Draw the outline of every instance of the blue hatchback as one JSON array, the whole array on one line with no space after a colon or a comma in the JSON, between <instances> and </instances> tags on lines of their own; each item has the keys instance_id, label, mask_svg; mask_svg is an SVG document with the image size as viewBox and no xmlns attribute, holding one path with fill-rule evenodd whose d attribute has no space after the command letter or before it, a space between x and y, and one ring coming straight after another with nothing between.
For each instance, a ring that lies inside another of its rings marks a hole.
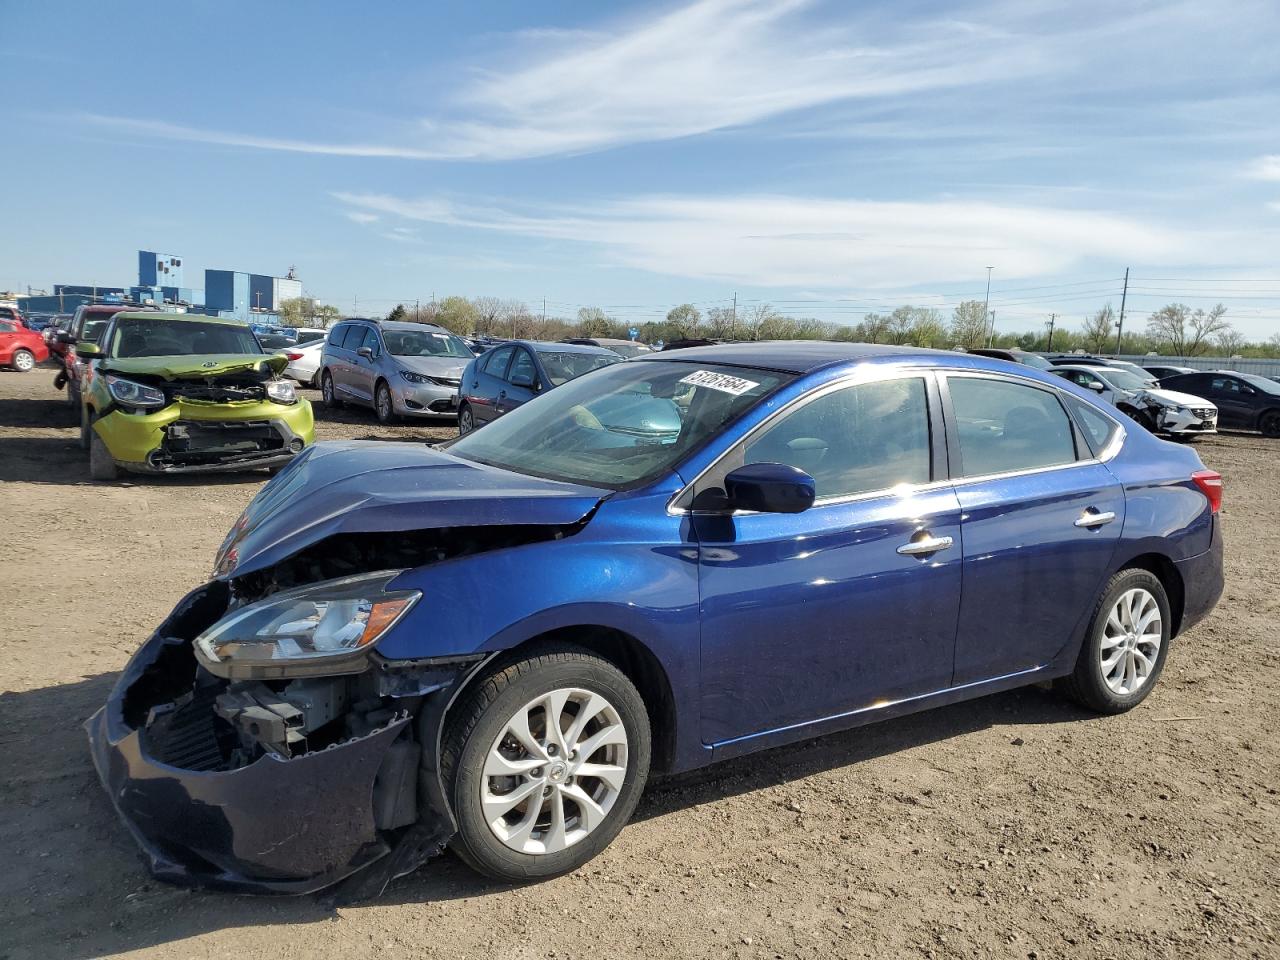
<instances>
[{"instance_id":1,"label":"blue hatchback","mask_svg":"<svg viewBox=\"0 0 1280 960\"><path fill-rule=\"evenodd\" d=\"M219 550L214 579L188 595L136 654L88 729L98 773L159 877L250 890L304 892L345 879L369 893L449 844L478 871L512 882L558 875L586 863L623 828L651 771L672 772L914 711L1049 679L1091 710L1117 714L1143 701L1159 678L1174 638L1208 614L1222 591L1221 481L1190 449L1159 440L1074 385L1031 368L969 355L862 345L800 342L714 346L643 357L576 378L449 445L320 443L296 458L250 504Z\"/></svg>"}]
</instances>

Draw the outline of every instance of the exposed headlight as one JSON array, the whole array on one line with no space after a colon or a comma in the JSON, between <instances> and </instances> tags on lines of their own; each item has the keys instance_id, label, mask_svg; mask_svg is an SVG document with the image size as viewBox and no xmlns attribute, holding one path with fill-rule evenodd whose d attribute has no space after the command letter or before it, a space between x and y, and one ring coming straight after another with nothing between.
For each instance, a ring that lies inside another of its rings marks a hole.
<instances>
[{"instance_id":1,"label":"exposed headlight","mask_svg":"<svg viewBox=\"0 0 1280 960\"><path fill-rule=\"evenodd\" d=\"M163 392L158 388L108 374L106 378L109 393L116 402L124 406L138 408L159 408L167 405L167 401Z\"/></svg>"},{"instance_id":2,"label":"exposed headlight","mask_svg":"<svg viewBox=\"0 0 1280 960\"><path fill-rule=\"evenodd\" d=\"M297 402L297 396L293 381L282 380L271 380L266 383L266 393L269 399L279 403L289 404Z\"/></svg>"},{"instance_id":3,"label":"exposed headlight","mask_svg":"<svg viewBox=\"0 0 1280 960\"><path fill-rule=\"evenodd\" d=\"M406 381L417 384L425 384L429 383L442 386L457 387L460 383L460 379L444 377L435 377L401 369L400 374Z\"/></svg>"},{"instance_id":4,"label":"exposed headlight","mask_svg":"<svg viewBox=\"0 0 1280 960\"><path fill-rule=\"evenodd\" d=\"M278 594L236 610L197 636L193 644L199 660L212 673L223 678L264 678L357 673L365 668L368 653L377 641L420 599L420 591L389 591L385 588L401 571L384 572L321 582Z\"/></svg>"}]
</instances>

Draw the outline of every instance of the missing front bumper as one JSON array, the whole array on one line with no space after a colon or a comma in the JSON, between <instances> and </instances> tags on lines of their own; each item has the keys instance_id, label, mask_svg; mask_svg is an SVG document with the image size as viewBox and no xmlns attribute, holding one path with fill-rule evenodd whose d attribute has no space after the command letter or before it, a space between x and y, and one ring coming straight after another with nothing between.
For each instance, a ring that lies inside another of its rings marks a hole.
<instances>
[{"instance_id":1,"label":"missing front bumper","mask_svg":"<svg viewBox=\"0 0 1280 960\"><path fill-rule=\"evenodd\" d=\"M110 799L141 848L148 867L158 879L186 885L203 885L242 892L300 894L321 890L351 876L363 896L377 895L388 880L411 870L440 849L452 833L452 820L418 799L419 725L411 722L433 693L448 688L452 676L428 685L403 684L414 696L389 700L391 711L369 730L288 757L269 752L235 761L230 724L211 740L215 691L189 693L196 671L190 638L225 609L225 585L214 583L190 594L132 658L105 704L86 724L94 764ZM175 698L193 715L185 726L173 723Z\"/></svg>"}]
</instances>

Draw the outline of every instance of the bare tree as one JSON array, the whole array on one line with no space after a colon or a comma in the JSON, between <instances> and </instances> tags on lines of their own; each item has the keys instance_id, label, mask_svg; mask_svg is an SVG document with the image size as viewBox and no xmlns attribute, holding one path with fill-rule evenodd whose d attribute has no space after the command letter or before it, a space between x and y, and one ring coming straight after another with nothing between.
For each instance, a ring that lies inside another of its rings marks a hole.
<instances>
[{"instance_id":1,"label":"bare tree","mask_svg":"<svg viewBox=\"0 0 1280 960\"><path fill-rule=\"evenodd\" d=\"M739 338L754 340L776 338L770 333L778 327L777 321L781 317L769 303L759 303L742 309L739 313L737 325Z\"/></svg>"},{"instance_id":2,"label":"bare tree","mask_svg":"<svg viewBox=\"0 0 1280 960\"><path fill-rule=\"evenodd\" d=\"M986 341L988 326L987 310L982 301L969 300L961 303L954 309L951 324L951 339L954 344L968 349L982 346Z\"/></svg>"},{"instance_id":3,"label":"bare tree","mask_svg":"<svg viewBox=\"0 0 1280 960\"><path fill-rule=\"evenodd\" d=\"M578 335L584 337L594 337L607 336L610 330L611 324L610 319L601 308L592 306L580 308L577 315L578 323Z\"/></svg>"},{"instance_id":4,"label":"bare tree","mask_svg":"<svg viewBox=\"0 0 1280 960\"><path fill-rule=\"evenodd\" d=\"M489 296L475 297L471 301L474 312L475 331L477 335L494 335L510 317L518 313L529 313L527 306L519 301Z\"/></svg>"},{"instance_id":5,"label":"bare tree","mask_svg":"<svg viewBox=\"0 0 1280 960\"><path fill-rule=\"evenodd\" d=\"M1115 320L1113 308L1108 304L1085 320L1082 333L1088 345L1088 349L1094 353L1101 352L1110 341L1114 330Z\"/></svg>"},{"instance_id":6,"label":"bare tree","mask_svg":"<svg viewBox=\"0 0 1280 960\"><path fill-rule=\"evenodd\" d=\"M1245 335L1228 325L1214 336L1215 344L1228 357L1238 355L1242 349L1248 345Z\"/></svg>"},{"instance_id":7,"label":"bare tree","mask_svg":"<svg viewBox=\"0 0 1280 960\"><path fill-rule=\"evenodd\" d=\"M737 326L733 309L728 307L712 307L707 312L707 335L712 338L719 339L726 339L734 337L737 331Z\"/></svg>"},{"instance_id":8,"label":"bare tree","mask_svg":"<svg viewBox=\"0 0 1280 960\"><path fill-rule=\"evenodd\" d=\"M867 313L859 326L861 331L861 338L864 342L879 343L887 338L889 326L889 317L876 313Z\"/></svg>"},{"instance_id":9,"label":"bare tree","mask_svg":"<svg viewBox=\"0 0 1280 960\"><path fill-rule=\"evenodd\" d=\"M1211 339L1230 326L1223 318L1227 309L1220 303L1207 313L1202 309L1193 310L1185 304L1173 303L1152 314L1148 321L1148 334L1159 343L1168 345L1172 355L1183 357L1196 357L1206 350Z\"/></svg>"}]
</instances>

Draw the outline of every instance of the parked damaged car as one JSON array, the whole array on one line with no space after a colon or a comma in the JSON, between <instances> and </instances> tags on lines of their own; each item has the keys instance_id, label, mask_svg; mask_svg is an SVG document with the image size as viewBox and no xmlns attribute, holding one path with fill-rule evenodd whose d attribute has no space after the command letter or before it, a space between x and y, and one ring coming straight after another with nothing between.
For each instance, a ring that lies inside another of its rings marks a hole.
<instances>
[{"instance_id":1,"label":"parked damaged car","mask_svg":"<svg viewBox=\"0 0 1280 960\"><path fill-rule=\"evenodd\" d=\"M89 452L92 479L114 479L120 471L156 474L214 472L282 467L315 440L310 402L298 397L293 382L280 376L289 361L283 354L266 355L249 327L234 321L198 315L127 311L113 315L95 342L78 341L76 362L80 371L76 380L81 398L81 443Z\"/></svg>"},{"instance_id":2,"label":"parked damaged car","mask_svg":"<svg viewBox=\"0 0 1280 960\"><path fill-rule=\"evenodd\" d=\"M218 550L211 580L183 599L134 656L88 729L95 767L157 877L251 891L304 892L346 880L353 896L374 893L448 844L472 867L507 882L540 879L576 869L605 847L630 817L650 771L676 772L873 721L1031 683L1055 681L1089 709L1115 714L1139 704L1158 680L1173 638L1206 616L1222 590L1221 481L1192 450L1159 441L1066 380L994 359L907 348L798 342L723 345L619 362L568 382L440 449L417 444L326 442L304 451L254 498Z\"/></svg>"},{"instance_id":3,"label":"parked damaged car","mask_svg":"<svg viewBox=\"0 0 1280 960\"><path fill-rule=\"evenodd\" d=\"M1217 432L1218 410L1215 404L1201 397L1155 385L1132 375L1128 371L1113 367L1059 365L1052 368L1051 372L1097 394L1147 430L1186 439Z\"/></svg>"}]
</instances>

